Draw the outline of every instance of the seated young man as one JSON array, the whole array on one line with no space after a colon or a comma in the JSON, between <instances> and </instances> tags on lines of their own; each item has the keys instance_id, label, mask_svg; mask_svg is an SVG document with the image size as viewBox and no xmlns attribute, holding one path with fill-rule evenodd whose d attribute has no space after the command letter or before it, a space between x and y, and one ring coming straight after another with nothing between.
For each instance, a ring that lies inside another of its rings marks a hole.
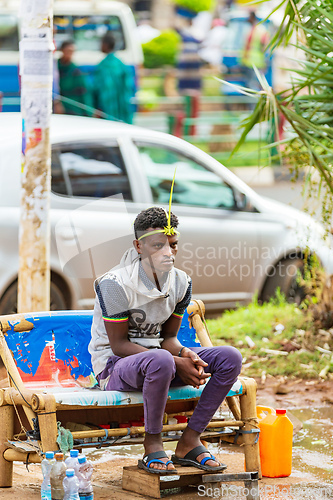
<instances>
[{"instance_id":1,"label":"seated young man","mask_svg":"<svg viewBox=\"0 0 333 500\"><path fill-rule=\"evenodd\" d=\"M174 267L178 245L177 218L172 212L168 220L164 209L153 207L141 212L136 218L134 225L135 236L134 247L126 251L119 265L95 281L96 296L92 328L92 338L89 346L94 370L101 388L105 390L126 391L142 390L144 406L145 436L144 443L145 455L138 465L149 472L163 474L176 472L173 462L182 465L192 465L204 470L221 470L227 467L219 463L201 443L200 437L240 373L242 361L240 351L230 346L204 348L198 347L188 348L181 345L177 338L183 315L191 300L191 280L186 273ZM173 386L188 385L198 388L206 384L198 403L178 443L171 462L164 451L161 433L169 388ZM171 227L171 231L167 231L168 222Z\"/></svg>"}]
</instances>

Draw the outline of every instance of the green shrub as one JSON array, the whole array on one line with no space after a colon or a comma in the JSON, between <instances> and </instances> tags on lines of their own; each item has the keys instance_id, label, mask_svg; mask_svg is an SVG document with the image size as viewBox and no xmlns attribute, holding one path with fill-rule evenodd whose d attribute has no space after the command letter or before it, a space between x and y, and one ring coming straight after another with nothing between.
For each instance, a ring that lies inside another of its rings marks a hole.
<instances>
[{"instance_id":1,"label":"green shrub","mask_svg":"<svg viewBox=\"0 0 333 500\"><path fill-rule=\"evenodd\" d=\"M149 42L142 45L144 56L144 66L147 68L157 68L166 65L175 65L177 53L178 53L180 42L180 37L176 31L172 30L165 30L160 35Z\"/></svg>"},{"instance_id":2,"label":"green shrub","mask_svg":"<svg viewBox=\"0 0 333 500\"><path fill-rule=\"evenodd\" d=\"M177 6L187 8L185 9L191 10L195 12L208 11L212 9L215 5L215 0L173 0L173 1Z\"/></svg>"}]
</instances>

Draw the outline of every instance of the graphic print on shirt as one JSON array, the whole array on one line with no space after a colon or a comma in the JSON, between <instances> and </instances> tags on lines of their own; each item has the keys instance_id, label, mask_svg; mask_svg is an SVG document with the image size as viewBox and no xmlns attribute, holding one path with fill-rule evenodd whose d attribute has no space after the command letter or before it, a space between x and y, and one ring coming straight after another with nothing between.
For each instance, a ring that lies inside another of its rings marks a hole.
<instances>
[{"instance_id":1,"label":"graphic print on shirt","mask_svg":"<svg viewBox=\"0 0 333 500\"><path fill-rule=\"evenodd\" d=\"M142 337L151 335L155 335L160 332L158 328L160 323L147 323L143 326L146 320L147 316L145 311L141 309L131 309L129 319L129 329L132 334L136 334L132 336L138 337Z\"/></svg>"}]
</instances>

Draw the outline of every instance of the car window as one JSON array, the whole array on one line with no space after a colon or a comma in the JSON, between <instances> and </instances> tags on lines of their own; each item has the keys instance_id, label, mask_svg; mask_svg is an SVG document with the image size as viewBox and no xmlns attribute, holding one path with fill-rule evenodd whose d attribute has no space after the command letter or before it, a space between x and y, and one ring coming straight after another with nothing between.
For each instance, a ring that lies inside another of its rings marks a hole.
<instances>
[{"instance_id":1,"label":"car window","mask_svg":"<svg viewBox=\"0 0 333 500\"><path fill-rule=\"evenodd\" d=\"M18 24L18 20L17 16L9 14L11 15L0 15L0 51L14 51L18 50L19 46Z\"/></svg>"},{"instance_id":2,"label":"car window","mask_svg":"<svg viewBox=\"0 0 333 500\"><path fill-rule=\"evenodd\" d=\"M177 167L173 196L173 203L176 204L199 206L210 208L214 208L219 207L231 210L235 208L235 202L233 190L229 185L225 184L221 178L217 175L192 159L173 150L161 146L149 145L141 143L137 143L142 164L145 170L152 192L154 202L164 204L168 203L171 185L175 169Z\"/></svg>"},{"instance_id":3,"label":"car window","mask_svg":"<svg viewBox=\"0 0 333 500\"><path fill-rule=\"evenodd\" d=\"M73 39L77 50L99 51L100 47L101 39L106 32L111 31L115 40L115 51L122 50L126 48L125 38L121 21L119 17L115 15L109 15L96 14L92 15L60 15L54 17L55 41L58 49L63 42L69 39Z\"/></svg>"},{"instance_id":4,"label":"car window","mask_svg":"<svg viewBox=\"0 0 333 500\"><path fill-rule=\"evenodd\" d=\"M79 197L88 197L99 198L122 194L125 200L132 200L132 195L128 178L124 163L118 146L106 146L86 145L84 146L62 146L54 150L52 156L52 191L58 194Z\"/></svg>"},{"instance_id":5,"label":"car window","mask_svg":"<svg viewBox=\"0 0 333 500\"><path fill-rule=\"evenodd\" d=\"M67 186L65 180L62 169L58 151L52 151L52 157L51 161L52 167L51 187L52 191L58 194L66 195L71 192L71 188Z\"/></svg>"}]
</instances>

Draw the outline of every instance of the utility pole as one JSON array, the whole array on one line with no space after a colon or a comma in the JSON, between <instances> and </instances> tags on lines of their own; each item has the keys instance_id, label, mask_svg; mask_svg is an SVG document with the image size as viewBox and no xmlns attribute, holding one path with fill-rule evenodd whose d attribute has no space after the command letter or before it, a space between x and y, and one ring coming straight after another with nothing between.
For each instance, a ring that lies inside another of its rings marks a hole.
<instances>
[{"instance_id":1,"label":"utility pole","mask_svg":"<svg viewBox=\"0 0 333 500\"><path fill-rule=\"evenodd\" d=\"M53 56L53 0L21 0L20 8L21 28L20 56L22 137L21 207L19 242L18 312L50 310L50 222L49 215L51 175L50 122L52 107Z\"/></svg>"}]
</instances>

